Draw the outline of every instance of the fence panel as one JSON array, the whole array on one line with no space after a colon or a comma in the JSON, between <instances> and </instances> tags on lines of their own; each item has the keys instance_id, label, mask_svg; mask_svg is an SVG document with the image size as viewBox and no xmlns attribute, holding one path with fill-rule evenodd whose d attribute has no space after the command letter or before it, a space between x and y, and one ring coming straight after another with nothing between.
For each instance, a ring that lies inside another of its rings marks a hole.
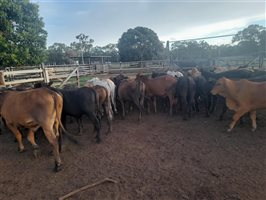
<instances>
[{"instance_id":1,"label":"fence panel","mask_svg":"<svg viewBox=\"0 0 266 200\"><path fill-rule=\"evenodd\" d=\"M0 72L0 86L13 86L19 84L34 82L38 82L42 81L47 82L51 81L56 82L56 85L64 86L68 81L72 81L78 85L80 85L80 77L88 76L93 75L95 76L108 75L108 74L113 75L122 73L125 74L150 73L152 71L163 70L167 66L166 61L162 60L158 60L156 61L145 61L127 62L123 62L107 64L76 65L65 65L47 66L39 68L35 66L31 70L28 66L23 70L16 70L12 68Z\"/></svg>"}]
</instances>

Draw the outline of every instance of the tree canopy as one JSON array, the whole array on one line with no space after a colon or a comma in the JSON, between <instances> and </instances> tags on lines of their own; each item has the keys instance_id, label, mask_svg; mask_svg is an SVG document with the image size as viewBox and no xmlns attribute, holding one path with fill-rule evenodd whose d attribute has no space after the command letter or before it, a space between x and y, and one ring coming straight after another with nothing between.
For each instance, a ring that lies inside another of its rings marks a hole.
<instances>
[{"instance_id":1,"label":"tree canopy","mask_svg":"<svg viewBox=\"0 0 266 200\"><path fill-rule=\"evenodd\" d=\"M163 50L163 46L158 37L156 33L150 29L145 27L137 27L133 29L128 29L127 32L124 32L118 42L118 46L120 58L121 61L130 61L147 60L158 59L162 58Z\"/></svg>"},{"instance_id":2,"label":"tree canopy","mask_svg":"<svg viewBox=\"0 0 266 200\"><path fill-rule=\"evenodd\" d=\"M63 43L55 43L52 45L48 47L47 54L48 54L47 59L45 63L48 64L56 65L69 64L73 64L75 60L79 59L80 63L83 63L83 61L86 63L90 60L82 59L82 57L105 56L109 56L108 61L114 62L118 62L119 60L119 56L116 44L111 44L111 43L107 45L102 47L98 46L93 47L93 39L88 40L87 41L88 37L86 37L87 42L83 42L83 47L81 46L82 42L80 43L76 42L72 42L69 46ZM84 35L85 37L84 33L79 35Z\"/></svg>"},{"instance_id":3,"label":"tree canopy","mask_svg":"<svg viewBox=\"0 0 266 200\"><path fill-rule=\"evenodd\" d=\"M39 15L39 9L37 4L29 2L29 0L1 0L0 4L0 67L2 68L10 66L31 65L41 64L45 59L45 54L47 33L44 29L44 24L42 19Z\"/></svg>"},{"instance_id":4,"label":"tree canopy","mask_svg":"<svg viewBox=\"0 0 266 200\"><path fill-rule=\"evenodd\" d=\"M171 55L172 60L177 60L181 62L182 60L183 64L182 62L183 66L185 63L189 65L195 65L193 62L197 60L197 64L205 64L205 66L208 62L208 60L211 56L211 48L209 44L207 42L203 41L198 41L200 42L194 41L185 41L181 42L176 42L172 44L172 48Z\"/></svg>"},{"instance_id":5,"label":"tree canopy","mask_svg":"<svg viewBox=\"0 0 266 200\"><path fill-rule=\"evenodd\" d=\"M233 37L232 42L237 44L237 45L239 49L240 53L245 54L255 53L256 54L263 53L263 51L265 56L265 54L266 28L262 26L254 24L252 25L251 25L241 31L240 31Z\"/></svg>"},{"instance_id":6,"label":"tree canopy","mask_svg":"<svg viewBox=\"0 0 266 200\"><path fill-rule=\"evenodd\" d=\"M174 42L171 46L171 60L178 63L180 65L184 66L207 65L212 64L215 58L219 57L242 56L251 56L255 57L258 56L260 60L260 67L263 63L263 57L265 57L265 48L266 34L265 27L257 25L251 25L236 34L232 39L232 44L220 45L210 45L204 41L191 41Z\"/></svg>"},{"instance_id":7,"label":"tree canopy","mask_svg":"<svg viewBox=\"0 0 266 200\"><path fill-rule=\"evenodd\" d=\"M115 44L110 43L102 47L98 46L92 48L90 54L92 56L110 56L110 57L109 61L114 62L118 62L119 60L119 51L118 53L117 45Z\"/></svg>"},{"instance_id":8,"label":"tree canopy","mask_svg":"<svg viewBox=\"0 0 266 200\"><path fill-rule=\"evenodd\" d=\"M84 59L83 57L85 52L89 52L93 45L94 40L93 39L89 39L89 36L82 33L78 35L77 34L76 39L79 41L77 42L72 42L71 45L72 49L76 50L81 56L81 63L84 64Z\"/></svg>"},{"instance_id":9,"label":"tree canopy","mask_svg":"<svg viewBox=\"0 0 266 200\"><path fill-rule=\"evenodd\" d=\"M63 43L54 43L54 44L48 47L47 54L47 64L49 64L60 65L73 63L73 60L70 58L74 56L74 53L72 49L68 46Z\"/></svg>"}]
</instances>

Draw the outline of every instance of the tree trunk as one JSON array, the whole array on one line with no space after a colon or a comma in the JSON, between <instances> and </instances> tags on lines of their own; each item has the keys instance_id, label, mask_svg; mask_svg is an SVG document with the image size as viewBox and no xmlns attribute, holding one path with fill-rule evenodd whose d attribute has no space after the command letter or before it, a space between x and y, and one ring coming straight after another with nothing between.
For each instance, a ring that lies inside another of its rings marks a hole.
<instances>
[{"instance_id":1,"label":"tree trunk","mask_svg":"<svg viewBox=\"0 0 266 200\"><path fill-rule=\"evenodd\" d=\"M84 66L84 61L83 52L81 52L82 59L82 63Z\"/></svg>"}]
</instances>

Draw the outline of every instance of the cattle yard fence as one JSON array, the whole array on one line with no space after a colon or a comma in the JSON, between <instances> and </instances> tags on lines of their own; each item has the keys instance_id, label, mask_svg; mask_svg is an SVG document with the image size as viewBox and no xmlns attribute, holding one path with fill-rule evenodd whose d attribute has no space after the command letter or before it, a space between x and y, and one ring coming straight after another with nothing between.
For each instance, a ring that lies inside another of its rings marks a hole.
<instances>
[{"instance_id":1,"label":"cattle yard fence","mask_svg":"<svg viewBox=\"0 0 266 200\"><path fill-rule=\"evenodd\" d=\"M155 60L151 61L147 61L125 62L102 64L78 65L53 65L47 66L26 66L19 68L7 68L4 70L0 71L0 86L14 86L22 84L32 83L37 82L42 82L49 83L50 81L54 82L54 85L61 87L69 83L74 84L78 86L82 85L82 82L89 79L94 76L100 77L113 76L122 73L131 76L135 75L138 73L150 73L153 71L162 71L169 68L169 63L165 60Z\"/></svg>"}]
</instances>

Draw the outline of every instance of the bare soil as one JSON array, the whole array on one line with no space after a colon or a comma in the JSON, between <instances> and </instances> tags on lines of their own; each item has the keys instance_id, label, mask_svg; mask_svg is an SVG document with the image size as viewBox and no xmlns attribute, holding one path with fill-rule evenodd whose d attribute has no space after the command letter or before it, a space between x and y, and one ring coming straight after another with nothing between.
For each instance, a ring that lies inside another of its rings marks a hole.
<instances>
[{"instance_id":1,"label":"bare soil","mask_svg":"<svg viewBox=\"0 0 266 200\"><path fill-rule=\"evenodd\" d=\"M54 162L50 147L46 139L38 134L38 142L41 148L41 154L38 159L34 158L30 144L25 139L24 143L28 151L20 154L17 150L17 143L13 142L14 136L6 130L0 137L0 200L15 199L50 199L55 199L85 185L96 182L107 177L118 181L118 183L105 183L79 193L68 199L94 199L107 200L118 199L125 200L129 199L136 200L142 199L179 200L266 200L266 111L258 112L258 128L257 132L251 132L250 119L245 119L244 125L238 125L231 134L225 131L231 119L231 113L227 113L225 121L217 121L217 113L209 118L205 118L203 113L195 113L189 121L183 121L180 113L170 118L167 113L145 114L141 123L137 122L137 112L130 112L124 121L119 116L114 120L113 131L110 135L106 135L107 127L104 119L102 123L102 143L96 145L91 123L84 118L84 134L77 137L81 143L80 147L66 140L61 156L63 161L63 170L58 173L53 173ZM67 128L72 133L77 132L77 123L71 123Z\"/></svg>"}]
</instances>

